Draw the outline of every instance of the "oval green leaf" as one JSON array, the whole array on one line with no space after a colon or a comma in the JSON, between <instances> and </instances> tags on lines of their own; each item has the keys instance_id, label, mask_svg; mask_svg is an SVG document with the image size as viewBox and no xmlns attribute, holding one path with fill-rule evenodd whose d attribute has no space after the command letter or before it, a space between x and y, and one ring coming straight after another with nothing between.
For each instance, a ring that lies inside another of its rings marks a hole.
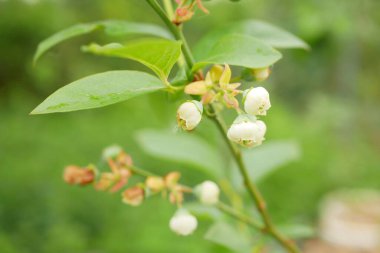
<instances>
[{"instance_id":1,"label":"oval green leaf","mask_svg":"<svg viewBox=\"0 0 380 253\"><path fill-rule=\"evenodd\" d=\"M247 149L243 151L243 158L247 168L250 178L257 183L263 180L269 176L277 170L290 163L300 159L301 155L301 149L299 145L296 141L290 140L284 140L282 141L270 141L266 142L261 146L251 149ZM235 164L233 164L234 169L232 171L232 181L236 188L242 189L241 181L241 177Z\"/></svg>"},{"instance_id":2,"label":"oval green leaf","mask_svg":"<svg viewBox=\"0 0 380 253\"><path fill-rule=\"evenodd\" d=\"M193 71L210 64L227 64L249 68L260 68L267 67L275 63L282 57L281 53L259 40L247 35L235 34L230 34L221 38L202 59L197 62L193 67Z\"/></svg>"},{"instance_id":3,"label":"oval green leaf","mask_svg":"<svg viewBox=\"0 0 380 253\"><path fill-rule=\"evenodd\" d=\"M237 229L231 225L227 223L221 221L214 224L209 228L204 237L205 239L214 243L222 246L234 252L243 253L252 252L253 243L250 239L249 235Z\"/></svg>"},{"instance_id":4,"label":"oval green leaf","mask_svg":"<svg viewBox=\"0 0 380 253\"><path fill-rule=\"evenodd\" d=\"M181 42L159 39L145 39L141 40L136 40L124 45L114 43L103 46L95 44L82 47L83 51L100 55L124 58L137 61L152 69L162 80L166 80L171 70L181 54Z\"/></svg>"},{"instance_id":5,"label":"oval green leaf","mask_svg":"<svg viewBox=\"0 0 380 253\"><path fill-rule=\"evenodd\" d=\"M60 31L56 33L44 40L39 44L36 52L34 56L34 63L47 51L56 45L66 40L82 35L90 33L94 31L103 29L107 35L115 36L134 35L138 35L143 34L155 36L165 38L171 39L172 37L170 33L162 27L151 24L139 23L125 21L119 20L108 20L104 21L101 21L89 23L79 24L70 27Z\"/></svg>"},{"instance_id":6,"label":"oval green leaf","mask_svg":"<svg viewBox=\"0 0 380 253\"><path fill-rule=\"evenodd\" d=\"M264 144L254 149L248 149L243 152L243 158L246 164L249 169L249 173L251 177L257 182L264 179L276 170L289 163L300 159L301 155L301 150L299 145L296 141L290 140L286 140L284 141L272 141Z\"/></svg>"},{"instance_id":7,"label":"oval green leaf","mask_svg":"<svg viewBox=\"0 0 380 253\"><path fill-rule=\"evenodd\" d=\"M285 30L265 22L257 20L242 20L244 21L235 22L230 25L222 27L212 31L204 36L196 45L194 49L194 54L197 59L201 57L204 53L210 51L213 46L224 36L227 34L235 33L248 35L254 37L271 46L275 48L282 49L292 49L297 48L309 50L310 49L309 45L304 41L298 37Z\"/></svg>"},{"instance_id":8,"label":"oval green leaf","mask_svg":"<svg viewBox=\"0 0 380 253\"><path fill-rule=\"evenodd\" d=\"M184 133L177 133L177 134L166 131L144 130L137 133L137 141L145 152L155 157L169 161L175 162L188 165L205 173L215 179L221 178L223 173L223 164L218 154L213 147L212 147L205 141L197 136Z\"/></svg>"},{"instance_id":9,"label":"oval green leaf","mask_svg":"<svg viewBox=\"0 0 380 253\"><path fill-rule=\"evenodd\" d=\"M110 71L89 76L73 82L59 89L51 95L31 112L31 114L41 114L74 111L101 107L116 103L121 102L136 96L153 92L164 88L162 81L155 77L144 72L132 71Z\"/></svg>"}]
</instances>

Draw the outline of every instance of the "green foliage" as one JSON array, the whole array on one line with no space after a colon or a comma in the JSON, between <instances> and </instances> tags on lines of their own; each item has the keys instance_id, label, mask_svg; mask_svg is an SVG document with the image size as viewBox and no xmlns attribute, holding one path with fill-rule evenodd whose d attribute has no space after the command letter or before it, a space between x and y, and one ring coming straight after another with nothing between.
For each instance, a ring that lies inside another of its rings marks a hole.
<instances>
[{"instance_id":1,"label":"green foliage","mask_svg":"<svg viewBox=\"0 0 380 253\"><path fill-rule=\"evenodd\" d=\"M247 35L234 34L230 34L220 38L208 51L207 48L202 48L202 58L194 65L193 70L194 71L209 64L227 64L250 68L258 68L267 67L275 63L282 57L281 54L270 46L264 43L259 40Z\"/></svg>"},{"instance_id":2,"label":"green foliage","mask_svg":"<svg viewBox=\"0 0 380 253\"><path fill-rule=\"evenodd\" d=\"M111 36L134 35L139 34L156 36L166 38L172 38L172 36L164 29L158 26L151 24L137 23L125 21L117 20L108 20L102 21L75 25L60 31L54 34L43 41L39 44L36 52L34 58L35 63L44 53L56 45L66 40L82 35L90 33L97 30L103 29L106 34Z\"/></svg>"},{"instance_id":3,"label":"green foliage","mask_svg":"<svg viewBox=\"0 0 380 253\"><path fill-rule=\"evenodd\" d=\"M197 201L197 202L184 203L184 208L186 208L190 212L200 218L203 218L215 221L218 220L220 220L222 218L223 214L220 210L213 206L207 206Z\"/></svg>"},{"instance_id":4,"label":"green foliage","mask_svg":"<svg viewBox=\"0 0 380 253\"><path fill-rule=\"evenodd\" d=\"M133 41L124 45L116 43L109 44L104 46L100 46L94 43L88 46L83 47L83 51L106 56L111 56L135 60L145 65L151 69L164 81L166 80L173 66L177 61L181 54L181 42L177 41L164 40L160 39L144 39L142 40Z\"/></svg>"},{"instance_id":5,"label":"green foliage","mask_svg":"<svg viewBox=\"0 0 380 253\"><path fill-rule=\"evenodd\" d=\"M283 234L292 238L296 239L300 239L311 238L317 235L317 232L315 228L314 227L301 224L288 224L286 225L279 225L278 228Z\"/></svg>"},{"instance_id":6,"label":"green foliage","mask_svg":"<svg viewBox=\"0 0 380 253\"><path fill-rule=\"evenodd\" d=\"M217 42L227 34L242 34L251 36L275 48L283 49L290 48L294 48L309 49L309 45L301 39L294 35L280 28L265 22L257 20L243 20L227 25L223 25L223 27L213 30L207 34L195 45L194 49L194 53L197 58L201 58L205 51L210 51L214 47Z\"/></svg>"},{"instance_id":7,"label":"green foliage","mask_svg":"<svg viewBox=\"0 0 380 253\"><path fill-rule=\"evenodd\" d=\"M24 114L55 85L90 71L109 68L126 69L133 67L130 62L102 60L90 61L88 57L78 62L77 50L66 50L58 62L51 56L39 68L31 68L29 56L33 54L34 45L50 32L78 20L91 20L95 18L128 17L145 18L146 7L140 0L122 1L65 1L65 5L52 1L42 1L30 7L22 1L0 1L1 58L0 139L2 177L0 213L1 223L0 249L4 252L55 252L80 250L65 240L58 245L59 238L76 236L78 241L90 242L83 251L110 252L225 252L199 239L199 233L187 238L176 237L167 229L167 220L173 210L157 201L137 209L128 209L119 202L119 198L68 187L61 182L61 169L69 161L85 164L97 156L103 147L116 142L125 146L147 167L165 165L151 159L138 150L130 135L141 127L165 127L172 122L175 108L164 103L165 97L161 92L108 108L63 116L29 117ZM378 79L377 68L379 64L379 17L378 13L379 1L371 0L364 3L352 1L309 1L297 0L282 5L276 0L261 1L242 1L235 7L225 0L213 5L212 15L195 19L193 25L186 26L193 42L197 42L201 33L210 31L204 24L221 24L225 27L229 20L258 16L291 28L313 45L313 51L307 56L301 51L288 51L286 59L276 70L268 84L277 103L276 110L281 106L282 114L272 110L275 115L268 117L270 129L268 139L296 138L302 143L303 155L299 162L290 164L259 183L276 221L316 220L315 205L325 192L341 187L378 187L379 169L378 129L379 123L379 86L373 85ZM71 229L56 229L56 224L67 224ZM326 103L316 103L314 97L320 95ZM88 229L88 233L78 232L78 225ZM34 238L25 232L26 223L30 234L39 234ZM73 149L73 140L81 139ZM291 74L298 69L297 79ZM208 130L203 134L214 134ZM360 18L364 12L367 18ZM51 245L46 251L44 245Z\"/></svg>"},{"instance_id":8,"label":"green foliage","mask_svg":"<svg viewBox=\"0 0 380 253\"><path fill-rule=\"evenodd\" d=\"M155 77L142 72L132 71L111 71L93 75L80 79L61 88L51 95L31 112L31 114L41 114L82 110L100 107L124 101L136 96L153 92L164 88L164 87L161 81Z\"/></svg>"},{"instance_id":9,"label":"green foliage","mask_svg":"<svg viewBox=\"0 0 380 253\"><path fill-rule=\"evenodd\" d=\"M244 150L243 154L243 158L246 163L250 176L257 182L258 182L266 178L271 173L293 161L300 159L301 153L300 147L297 142L293 141L269 141L260 146L254 149L250 149Z\"/></svg>"},{"instance_id":10,"label":"green foliage","mask_svg":"<svg viewBox=\"0 0 380 253\"><path fill-rule=\"evenodd\" d=\"M251 251L252 245L248 235L238 230L232 226L227 223L222 222L218 222L211 226L205 235L205 239L217 244L225 247L229 249L234 252L245 253Z\"/></svg>"},{"instance_id":11,"label":"green foliage","mask_svg":"<svg viewBox=\"0 0 380 253\"><path fill-rule=\"evenodd\" d=\"M188 165L205 173L215 179L222 177L224 166L221 161L218 152L206 142L197 136L180 133L175 134L170 132L151 130L138 131L137 138L138 142L145 152L155 157L166 160Z\"/></svg>"}]
</instances>

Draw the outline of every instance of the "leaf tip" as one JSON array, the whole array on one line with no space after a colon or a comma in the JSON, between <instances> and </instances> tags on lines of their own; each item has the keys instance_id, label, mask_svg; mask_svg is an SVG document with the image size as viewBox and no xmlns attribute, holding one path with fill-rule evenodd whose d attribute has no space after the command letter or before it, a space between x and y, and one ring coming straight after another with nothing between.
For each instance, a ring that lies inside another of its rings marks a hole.
<instances>
[{"instance_id":1,"label":"leaf tip","mask_svg":"<svg viewBox=\"0 0 380 253\"><path fill-rule=\"evenodd\" d=\"M37 108L34 109L28 114L32 116L34 115L43 114L41 112L37 110Z\"/></svg>"},{"instance_id":2,"label":"leaf tip","mask_svg":"<svg viewBox=\"0 0 380 253\"><path fill-rule=\"evenodd\" d=\"M37 53L33 56L32 65L34 68L37 64L38 58L39 60L39 56Z\"/></svg>"}]
</instances>

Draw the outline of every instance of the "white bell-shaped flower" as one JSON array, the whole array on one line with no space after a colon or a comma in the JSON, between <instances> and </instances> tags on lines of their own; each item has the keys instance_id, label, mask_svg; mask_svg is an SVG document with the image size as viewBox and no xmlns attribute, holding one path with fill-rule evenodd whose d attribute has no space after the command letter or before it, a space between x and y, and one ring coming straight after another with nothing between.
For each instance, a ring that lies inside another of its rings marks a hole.
<instances>
[{"instance_id":1,"label":"white bell-shaped flower","mask_svg":"<svg viewBox=\"0 0 380 253\"><path fill-rule=\"evenodd\" d=\"M185 210L180 210L176 212L176 213L171 219L169 223L170 228L171 230L179 235L185 236L189 235L193 233L197 227L198 223L196 217L192 215Z\"/></svg>"},{"instance_id":2,"label":"white bell-shaped flower","mask_svg":"<svg viewBox=\"0 0 380 253\"><path fill-rule=\"evenodd\" d=\"M256 146L261 145L265 138L264 138L266 131L266 126L264 122L257 119L253 116L245 114L246 115L239 115L237 119L234 122L229 129L227 133L228 138L232 141L242 145L246 147L252 147Z\"/></svg>"},{"instance_id":3,"label":"white bell-shaped flower","mask_svg":"<svg viewBox=\"0 0 380 253\"><path fill-rule=\"evenodd\" d=\"M213 205L217 203L218 203L219 199L220 190L217 184L211 181L204 181L204 182L197 186L196 188L196 192L198 196L201 203L208 205Z\"/></svg>"},{"instance_id":4,"label":"white bell-shaped flower","mask_svg":"<svg viewBox=\"0 0 380 253\"><path fill-rule=\"evenodd\" d=\"M202 118L203 108L202 104L199 102L194 100L192 101L188 101L184 103L178 108L177 113L177 119L179 126L180 126L185 130L190 131L194 129L200 122Z\"/></svg>"},{"instance_id":5,"label":"white bell-shaped flower","mask_svg":"<svg viewBox=\"0 0 380 253\"><path fill-rule=\"evenodd\" d=\"M268 109L269 110L271 106L271 105L268 91L265 88L261 87L255 87L257 88L252 88L245 91L244 92L243 103L245 112L252 115L266 115Z\"/></svg>"}]
</instances>

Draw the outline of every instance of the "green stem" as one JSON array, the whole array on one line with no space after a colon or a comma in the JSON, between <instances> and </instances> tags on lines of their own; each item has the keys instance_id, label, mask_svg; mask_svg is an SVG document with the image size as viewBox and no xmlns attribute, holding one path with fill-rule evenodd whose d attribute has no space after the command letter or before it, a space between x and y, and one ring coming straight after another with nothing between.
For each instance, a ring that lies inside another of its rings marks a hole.
<instances>
[{"instance_id":1,"label":"green stem","mask_svg":"<svg viewBox=\"0 0 380 253\"><path fill-rule=\"evenodd\" d=\"M129 168L132 173L145 177L156 176L155 174L140 168L133 165Z\"/></svg>"},{"instance_id":2,"label":"green stem","mask_svg":"<svg viewBox=\"0 0 380 253\"><path fill-rule=\"evenodd\" d=\"M264 227L262 231L270 235L286 248L288 252L299 253L300 251L292 241L286 238L276 230L267 211L266 204L261 194L255 184L251 181L245 165L242 159L241 151L227 138L227 133L225 124L222 118L217 114L212 105L210 105L211 114L207 116L214 120L233 156L237 164L244 181L244 184L255 204L264 222ZM190 49L184 36L181 28L173 24L161 7L155 0L146 0L155 11L161 18L176 39L182 41L182 47L184 56L189 70L191 70L194 64L194 60Z\"/></svg>"},{"instance_id":3,"label":"green stem","mask_svg":"<svg viewBox=\"0 0 380 253\"><path fill-rule=\"evenodd\" d=\"M172 20L174 20L175 15L174 10L172 3L172 0L163 0L164 7L169 19ZM179 58L177 63L180 68L185 68L185 63L186 65L185 59L182 53L181 56Z\"/></svg>"},{"instance_id":4,"label":"green stem","mask_svg":"<svg viewBox=\"0 0 380 253\"><path fill-rule=\"evenodd\" d=\"M214 116L210 117L216 124L231 152L233 157L237 164L241 175L242 175L244 184L246 188L254 202L263 220L265 225L262 229L262 231L269 234L281 244L290 252L296 253L301 252L294 243L294 242L286 238L280 233L276 229L273 224L269 215L264 199L255 184L253 184L249 176L248 171L242 158L241 151L228 139L225 124L222 118L216 113L214 108L210 105L210 110Z\"/></svg>"},{"instance_id":5,"label":"green stem","mask_svg":"<svg viewBox=\"0 0 380 253\"><path fill-rule=\"evenodd\" d=\"M256 229L261 230L263 229L263 227L260 223L241 213L232 207L220 201L214 206L216 207L221 211L248 225L249 225ZM132 173L145 177L149 177L152 176L156 177L160 177L159 175L152 173L148 171L135 166L132 166L128 169L130 169ZM189 190L189 192L193 193L192 188L184 185L180 186L184 187Z\"/></svg>"},{"instance_id":6,"label":"green stem","mask_svg":"<svg viewBox=\"0 0 380 253\"><path fill-rule=\"evenodd\" d=\"M264 227L258 222L254 220L248 216L239 212L235 209L230 206L225 204L222 202L218 202L216 206L219 210L240 221L246 224L251 226L256 229L261 230L263 230Z\"/></svg>"},{"instance_id":7,"label":"green stem","mask_svg":"<svg viewBox=\"0 0 380 253\"><path fill-rule=\"evenodd\" d=\"M185 39L182 30L182 26L177 26L173 23L172 22L164 11L161 7L156 1L157 0L146 0L147 2L154 10L160 17L165 24L176 39L182 42L182 50L188 69L191 70L191 69L194 64L194 60L191 53L190 48Z\"/></svg>"},{"instance_id":8,"label":"green stem","mask_svg":"<svg viewBox=\"0 0 380 253\"><path fill-rule=\"evenodd\" d=\"M172 5L172 0L163 0L164 7L169 19L172 20L173 20L174 16L174 9Z\"/></svg>"}]
</instances>

